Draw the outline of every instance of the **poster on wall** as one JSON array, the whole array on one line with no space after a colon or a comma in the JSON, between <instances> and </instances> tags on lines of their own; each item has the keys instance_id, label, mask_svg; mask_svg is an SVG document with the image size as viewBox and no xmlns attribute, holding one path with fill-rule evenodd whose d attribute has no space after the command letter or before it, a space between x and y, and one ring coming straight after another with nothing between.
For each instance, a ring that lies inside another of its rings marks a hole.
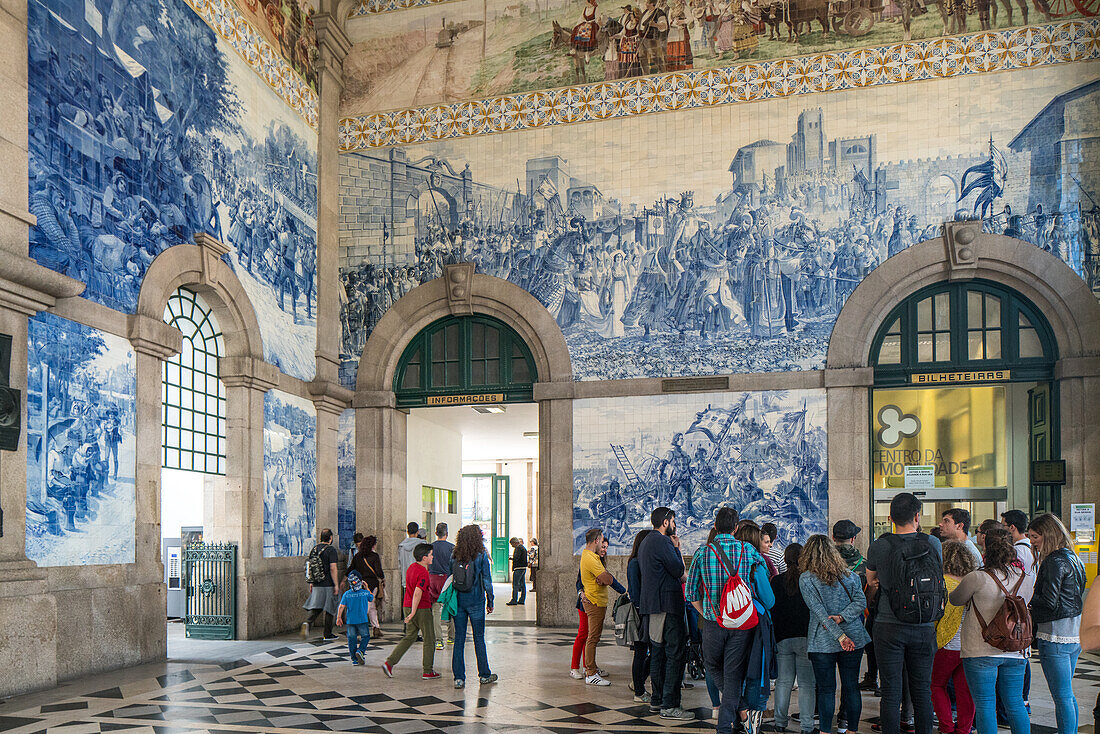
<instances>
[{"instance_id":1,"label":"poster on wall","mask_svg":"<svg viewBox=\"0 0 1100 734\"><path fill-rule=\"evenodd\" d=\"M316 509L316 412L311 401L273 389L264 396L264 557L283 557L304 555L311 549L315 535Z\"/></svg>"},{"instance_id":2,"label":"poster on wall","mask_svg":"<svg viewBox=\"0 0 1100 734\"><path fill-rule=\"evenodd\" d=\"M342 193L347 207L371 207L388 215L341 222L341 273L345 294L341 380L352 387L365 342L389 307L415 286L439 277L448 263L474 262L479 273L506 280L534 296L555 320L565 336L575 379L592 380L822 369L836 317L862 280L882 263L918 242L938 237L944 221L981 218L985 231L1024 240L1066 262L1100 294L1100 162L1087 142L1100 122L1100 63L1082 63L818 95L632 116L617 102L585 102L586 113L610 119L375 150L365 146L341 157Z\"/></svg>"},{"instance_id":3,"label":"poster on wall","mask_svg":"<svg viewBox=\"0 0 1100 734\"><path fill-rule=\"evenodd\" d=\"M674 509L683 553L690 554L705 541L719 506L731 506L744 518L777 524L780 544L804 541L810 534L827 532L828 498L825 391L821 390L734 392L590 399L574 401L574 466L573 545L575 554L584 546L584 532L593 527L603 528L612 556L629 554L636 533L651 526L650 513L660 505Z\"/></svg>"},{"instance_id":4,"label":"poster on wall","mask_svg":"<svg viewBox=\"0 0 1100 734\"><path fill-rule=\"evenodd\" d=\"M28 320L26 553L28 558L43 566L64 566L130 563L135 561L135 439L136 359L128 340L44 312Z\"/></svg>"},{"instance_id":5,"label":"poster on wall","mask_svg":"<svg viewBox=\"0 0 1100 734\"><path fill-rule=\"evenodd\" d=\"M337 441L337 505L339 548L346 552L352 546L352 537L356 531L356 498L355 431L355 409L346 409L340 415L338 424Z\"/></svg>"},{"instance_id":6,"label":"poster on wall","mask_svg":"<svg viewBox=\"0 0 1100 734\"><path fill-rule=\"evenodd\" d=\"M146 272L158 254L177 244L192 242L196 232L207 232L232 248L226 259L241 282L258 317L267 360L294 376L308 381L314 376L316 331L316 134L257 73L182 0L97 0L50 2L31 0L28 4L29 96L29 209L38 221L31 229L30 254L40 264L87 283L84 298L132 314Z\"/></svg>"}]
</instances>

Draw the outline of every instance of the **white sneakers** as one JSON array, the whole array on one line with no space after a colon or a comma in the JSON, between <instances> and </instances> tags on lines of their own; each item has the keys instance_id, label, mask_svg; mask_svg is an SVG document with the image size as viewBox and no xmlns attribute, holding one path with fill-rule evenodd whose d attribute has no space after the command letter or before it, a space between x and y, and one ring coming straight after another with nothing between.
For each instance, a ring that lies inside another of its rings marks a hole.
<instances>
[{"instance_id":1,"label":"white sneakers","mask_svg":"<svg viewBox=\"0 0 1100 734\"><path fill-rule=\"evenodd\" d=\"M611 682L603 678L598 673L596 674L590 675L585 678L585 682L587 685L602 686L609 686Z\"/></svg>"},{"instance_id":2,"label":"white sneakers","mask_svg":"<svg viewBox=\"0 0 1100 734\"><path fill-rule=\"evenodd\" d=\"M585 675L582 669L570 669L570 677L574 679L584 679Z\"/></svg>"}]
</instances>

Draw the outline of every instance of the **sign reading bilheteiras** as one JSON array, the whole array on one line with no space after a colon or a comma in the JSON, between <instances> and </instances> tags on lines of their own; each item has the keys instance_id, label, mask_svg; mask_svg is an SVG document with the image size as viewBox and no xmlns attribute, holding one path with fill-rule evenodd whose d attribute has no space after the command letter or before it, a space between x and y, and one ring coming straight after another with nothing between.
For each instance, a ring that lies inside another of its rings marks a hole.
<instances>
[{"instance_id":1,"label":"sign reading bilheteiras","mask_svg":"<svg viewBox=\"0 0 1100 734\"><path fill-rule=\"evenodd\" d=\"M986 370L981 371L931 373L914 373L910 375L910 383L915 384L926 385L937 384L968 383L998 381L1008 381L1011 376L1011 370Z\"/></svg>"},{"instance_id":2,"label":"sign reading bilheteiras","mask_svg":"<svg viewBox=\"0 0 1100 734\"><path fill-rule=\"evenodd\" d=\"M504 402L504 394L500 393L492 394L476 394L433 396L428 396L426 404L432 406L469 405L484 404L495 404Z\"/></svg>"}]
</instances>

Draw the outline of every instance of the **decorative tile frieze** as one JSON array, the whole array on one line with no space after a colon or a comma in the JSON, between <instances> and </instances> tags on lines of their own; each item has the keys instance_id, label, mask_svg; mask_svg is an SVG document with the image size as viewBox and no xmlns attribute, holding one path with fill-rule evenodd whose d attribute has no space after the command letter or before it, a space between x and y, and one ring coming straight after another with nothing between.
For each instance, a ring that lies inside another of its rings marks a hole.
<instances>
[{"instance_id":1,"label":"decorative tile frieze","mask_svg":"<svg viewBox=\"0 0 1100 734\"><path fill-rule=\"evenodd\" d=\"M376 14L404 10L417 7L434 5L457 0L358 0L349 13L349 17L369 16Z\"/></svg>"},{"instance_id":2,"label":"decorative tile frieze","mask_svg":"<svg viewBox=\"0 0 1100 734\"><path fill-rule=\"evenodd\" d=\"M350 151L465 137L687 109L751 102L825 92L1020 69L1100 58L1100 20L1086 19L923 40L780 59L742 63L719 69L695 70L507 95L486 99L392 111L341 119L341 150Z\"/></svg>"},{"instance_id":3,"label":"decorative tile frieze","mask_svg":"<svg viewBox=\"0 0 1100 734\"><path fill-rule=\"evenodd\" d=\"M230 0L185 0L190 7L221 37L229 43L255 72L268 83L271 88L315 130L318 125L318 101L317 94L260 32L244 18Z\"/></svg>"}]
</instances>

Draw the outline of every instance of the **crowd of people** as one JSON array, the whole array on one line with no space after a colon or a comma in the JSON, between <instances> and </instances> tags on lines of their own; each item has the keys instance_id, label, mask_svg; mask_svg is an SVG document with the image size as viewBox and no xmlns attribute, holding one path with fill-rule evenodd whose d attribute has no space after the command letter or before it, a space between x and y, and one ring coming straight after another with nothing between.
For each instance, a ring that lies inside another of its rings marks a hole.
<instances>
[{"instance_id":1,"label":"crowd of people","mask_svg":"<svg viewBox=\"0 0 1100 734\"><path fill-rule=\"evenodd\" d=\"M636 534L626 566L626 587L607 568L608 541L600 527L588 529L576 579L578 622L569 675L593 687L611 687L613 678L596 660L610 612L618 641L633 648L629 686L634 700L665 720L691 721L697 714L683 705L683 690L694 687L685 674L705 680L717 732L754 734L763 731L765 710L774 711L773 732L857 732L863 715L862 690L876 693L879 712L871 731L954 734L995 734L999 722L1016 734L1030 731L1030 657L1036 653L1054 703L1058 734L1077 733L1080 715L1071 684L1082 645L1100 646L1095 623L1082 630L1084 607L1086 575L1063 523L1051 512L1032 517L1013 509L972 529L969 511L955 507L942 512L930 534L922 531L922 502L912 494L901 491L889 504L893 531L874 539L864 556L855 544L862 529L848 519L834 523L830 537L819 533L779 549L775 525L760 526L725 505L715 511L710 535L688 560L681 551L675 509L661 506L651 511L649 527ZM435 680L434 654L446 638L453 643L452 666L456 690L465 687L464 645L467 625L472 627L479 682L495 683L484 643L485 618L494 608L491 567L480 526L467 525L451 545L445 522L436 527L436 542L428 544L414 522L401 543L404 635L381 666L388 677L419 636L423 641L422 678ZM307 576L317 567L302 633L324 612L325 639L336 640L331 622L347 622L350 661L362 665L367 640L382 633L373 606L386 594L375 537L362 538L347 567L342 597L331 531L325 530L307 565ZM797 713L790 705L797 685Z\"/></svg>"}]
</instances>

